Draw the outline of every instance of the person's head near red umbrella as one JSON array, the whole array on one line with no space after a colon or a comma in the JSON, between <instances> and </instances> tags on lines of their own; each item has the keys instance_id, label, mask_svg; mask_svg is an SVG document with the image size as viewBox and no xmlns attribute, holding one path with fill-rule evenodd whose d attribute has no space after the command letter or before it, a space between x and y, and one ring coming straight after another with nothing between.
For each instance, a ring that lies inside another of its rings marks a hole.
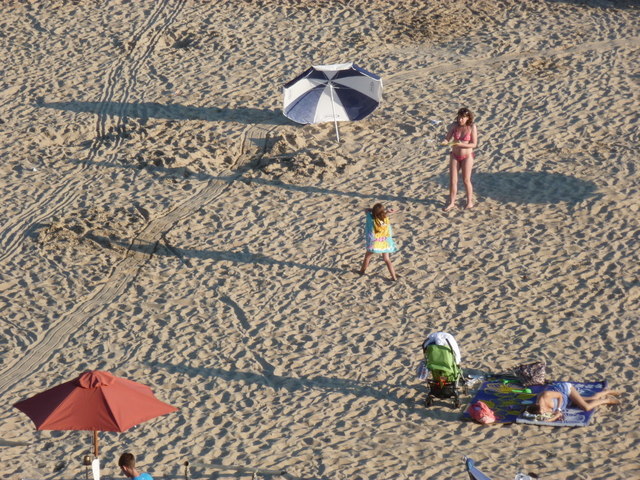
<instances>
[{"instance_id":1,"label":"person's head near red umbrella","mask_svg":"<svg viewBox=\"0 0 640 480\"><path fill-rule=\"evenodd\" d=\"M135 465L135 458L133 454L129 452L126 452L121 455L119 459L118 464L120 466L121 470L126 477L131 478L135 480L153 480L151 476L147 473L140 473L137 469Z\"/></svg>"}]
</instances>

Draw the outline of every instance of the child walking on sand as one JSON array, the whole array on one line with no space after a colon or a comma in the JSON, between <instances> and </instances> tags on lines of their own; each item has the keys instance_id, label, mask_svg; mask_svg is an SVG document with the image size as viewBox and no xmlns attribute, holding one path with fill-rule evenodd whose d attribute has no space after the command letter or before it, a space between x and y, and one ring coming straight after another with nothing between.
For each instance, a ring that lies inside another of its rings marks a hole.
<instances>
[{"instance_id":1,"label":"child walking on sand","mask_svg":"<svg viewBox=\"0 0 640 480\"><path fill-rule=\"evenodd\" d=\"M396 211L392 209L386 210L381 203L377 203L370 209L365 210L366 219L365 228L365 237L366 251L359 274L364 275L371 259L374 253L381 253L389 271L392 280L396 281L397 277L392 263L389 254L397 251L393 238L393 234L391 225L388 216Z\"/></svg>"}]
</instances>

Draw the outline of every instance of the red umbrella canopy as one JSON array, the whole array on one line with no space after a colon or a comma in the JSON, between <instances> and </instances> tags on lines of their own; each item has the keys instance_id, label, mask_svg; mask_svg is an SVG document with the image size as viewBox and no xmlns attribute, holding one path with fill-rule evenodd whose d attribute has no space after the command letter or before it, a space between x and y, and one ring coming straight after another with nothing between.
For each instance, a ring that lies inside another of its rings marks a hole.
<instances>
[{"instance_id":1,"label":"red umbrella canopy","mask_svg":"<svg viewBox=\"0 0 640 480\"><path fill-rule=\"evenodd\" d=\"M38 394L28 399L18 402L14 406L29 416L38 430L78 430L123 432L133 426L155 417L176 411L176 408L158 400L148 386L115 376L110 373L102 371L87 371L75 379Z\"/></svg>"}]
</instances>

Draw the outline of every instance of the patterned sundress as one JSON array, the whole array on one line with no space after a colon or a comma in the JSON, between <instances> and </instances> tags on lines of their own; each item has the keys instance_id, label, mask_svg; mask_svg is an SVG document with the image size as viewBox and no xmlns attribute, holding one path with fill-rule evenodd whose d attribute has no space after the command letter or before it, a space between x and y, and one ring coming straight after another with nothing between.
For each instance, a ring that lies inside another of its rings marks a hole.
<instances>
[{"instance_id":1,"label":"patterned sundress","mask_svg":"<svg viewBox=\"0 0 640 480\"><path fill-rule=\"evenodd\" d=\"M375 220L371 212L366 212L365 235L365 242L367 251L375 253L392 253L397 251L393 236L392 228L388 217L386 217L384 221Z\"/></svg>"}]
</instances>

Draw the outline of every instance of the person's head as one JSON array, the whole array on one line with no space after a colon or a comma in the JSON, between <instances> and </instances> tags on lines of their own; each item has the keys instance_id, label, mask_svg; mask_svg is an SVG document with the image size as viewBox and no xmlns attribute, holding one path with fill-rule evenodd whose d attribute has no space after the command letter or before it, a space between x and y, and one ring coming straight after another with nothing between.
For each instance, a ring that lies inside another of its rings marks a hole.
<instances>
[{"instance_id":1,"label":"person's head","mask_svg":"<svg viewBox=\"0 0 640 480\"><path fill-rule=\"evenodd\" d=\"M541 414L540 406L537 402L536 404L529 405L526 410L528 413L532 414L537 415Z\"/></svg>"},{"instance_id":2,"label":"person's head","mask_svg":"<svg viewBox=\"0 0 640 480\"><path fill-rule=\"evenodd\" d=\"M133 454L129 452L126 452L121 455L118 461L118 464L124 474L128 477L133 478L138 475L135 466L135 458Z\"/></svg>"},{"instance_id":3,"label":"person's head","mask_svg":"<svg viewBox=\"0 0 640 480\"><path fill-rule=\"evenodd\" d=\"M384 207L381 203L378 203L373 206L372 210L372 214L375 219L382 221L384 221L386 217L386 211Z\"/></svg>"},{"instance_id":4,"label":"person's head","mask_svg":"<svg viewBox=\"0 0 640 480\"><path fill-rule=\"evenodd\" d=\"M457 114L456 121L457 121L459 125L473 125L474 120L474 116L472 112L467 108L460 108Z\"/></svg>"}]
</instances>

